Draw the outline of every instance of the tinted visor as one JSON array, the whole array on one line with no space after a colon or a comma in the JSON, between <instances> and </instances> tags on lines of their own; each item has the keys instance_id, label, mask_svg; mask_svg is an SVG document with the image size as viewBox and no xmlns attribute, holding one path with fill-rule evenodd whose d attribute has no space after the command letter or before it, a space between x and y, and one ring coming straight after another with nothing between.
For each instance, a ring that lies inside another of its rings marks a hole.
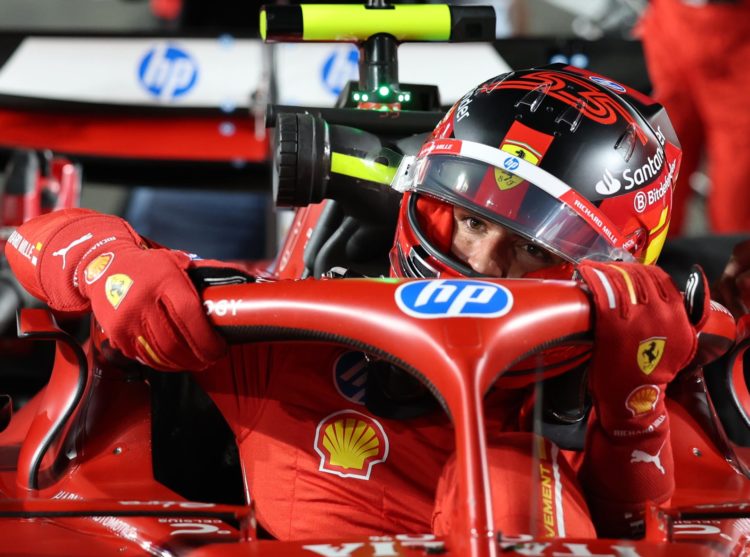
<instances>
[{"instance_id":1,"label":"tinted visor","mask_svg":"<svg viewBox=\"0 0 750 557\"><path fill-rule=\"evenodd\" d=\"M517 232L548 250L574 263L587 258L614 260L633 260L632 256L606 239L595 226L565 203L535 184L508 170L477 160L457 155L427 155L415 161L410 171L409 189L436 197L452 204L458 205ZM547 174L540 169L535 168L539 173Z\"/></svg>"}]
</instances>

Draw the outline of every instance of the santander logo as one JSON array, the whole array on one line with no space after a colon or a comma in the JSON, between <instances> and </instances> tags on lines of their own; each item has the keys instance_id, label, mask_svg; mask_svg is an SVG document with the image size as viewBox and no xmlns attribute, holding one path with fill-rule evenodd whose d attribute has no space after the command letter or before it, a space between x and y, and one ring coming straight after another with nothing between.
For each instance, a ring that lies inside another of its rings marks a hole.
<instances>
[{"instance_id":1,"label":"santander logo","mask_svg":"<svg viewBox=\"0 0 750 557\"><path fill-rule=\"evenodd\" d=\"M610 195L618 192L621 188L621 184L620 180L614 177L609 170L605 169L602 179L595 184L595 191L601 195Z\"/></svg>"}]
</instances>

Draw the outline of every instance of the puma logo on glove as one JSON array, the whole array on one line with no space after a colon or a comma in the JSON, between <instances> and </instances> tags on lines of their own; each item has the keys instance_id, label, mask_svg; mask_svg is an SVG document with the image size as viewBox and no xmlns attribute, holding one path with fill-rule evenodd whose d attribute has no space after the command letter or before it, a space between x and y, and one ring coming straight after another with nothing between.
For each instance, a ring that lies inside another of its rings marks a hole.
<instances>
[{"instance_id":1,"label":"puma logo on glove","mask_svg":"<svg viewBox=\"0 0 750 557\"><path fill-rule=\"evenodd\" d=\"M93 236L90 232L71 242L67 246L56 251L52 253L52 256L60 256L62 259L62 269L66 269L66 256L69 251L73 248L93 238Z\"/></svg>"},{"instance_id":2,"label":"puma logo on glove","mask_svg":"<svg viewBox=\"0 0 750 557\"><path fill-rule=\"evenodd\" d=\"M660 457L661 452L663 445L655 455L652 455L644 451L640 450L632 450L630 462L633 463L650 463L654 465L661 473L661 474L665 474L666 472L661 462Z\"/></svg>"}]
</instances>

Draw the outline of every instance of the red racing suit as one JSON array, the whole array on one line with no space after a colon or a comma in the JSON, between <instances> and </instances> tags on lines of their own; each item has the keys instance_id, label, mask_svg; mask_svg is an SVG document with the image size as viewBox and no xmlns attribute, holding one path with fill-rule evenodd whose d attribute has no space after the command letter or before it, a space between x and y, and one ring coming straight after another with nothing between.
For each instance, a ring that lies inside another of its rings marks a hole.
<instances>
[{"instance_id":1,"label":"red racing suit","mask_svg":"<svg viewBox=\"0 0 750 557\"><path fill-rule=\"evenodd\" d=\"M415 418L389 419L369 412L364 404L362 361L338 346L304 343L270 343L228 347L207 320L192 274L198 272L221 273L222 280L231 279L243 270L220 261L198 261L182 252L161 248L140 237L120 218L79 208L43 215L20 226L7 240L6 256L19 281L27 290L59 311L92 311L112 347L159 370L196 370L195 377L214 400L237 437L243 467L261 524L280 539L404 533L449 532L457 501L452 426L440 408ZM667 385L695 354L695 331L684 310L682 295L662 270L635 264L585 263L577 268L592 295L597 343L591 358L589 385L595 407L578 476L552 444L528 434L528 389L495 389L485 401L488 437L488 455L495 525L504 534L586 537L594 534L586 503L593 512L600 535L627 535L623 518L642 511L646 501L667 502L674 489L673 462L664 397Z\"/></svg>"},{"instance_id":2,"label":"red racing suit","mask_svg":"<svg viewBox=\"0 0 750 557\"><path fill-rule=\"evenodd\" d=\"M665 106L681 144L683 152L682 168L675 188L670 234L684 233L686 204L691 195L689 179L700 163L702 154L706 153L711 186L707 201L708 218L711 231L715 233L736 233L750 230L750 205L747 201L747 182L750 176L750 155L745 147L750 136L750 110L747 106L746 95L750 87L750 76L745 67L750 54L750 0L738 0L734 2L690 2L682 0L652 0L640 23L639 31L655 99Z\"/></svg>"},{"instance_id":3,"label":"red racing suit","mask_svg":"<svg viewBox=\"0 0 750 557\"><path fill-rule=\"evenodd\" d=\"M366 370L359 355L336 346L304 343L291 346L284 344L263 344L232 347L229 356L195 377L212 396L234 430L260 523L278 539L299 539L336 536L344 532L351 535L448 532L455 489L452 455L454 432L446 415L439 407L426 416L405 420L383 418L369 412L363 402ZM562 534L586 536L594 532L571 467L549 442L541 442L541 471L536 488L529 482L536 439L529 433L508 433L519 430L520 406L528 392L503 391L491 398L490 443L492 485L497 487L493 513L504 534L532 533L544 538ZM552 499L558 490L561 498L556 504Z\"/></svg>"}]
</instances>

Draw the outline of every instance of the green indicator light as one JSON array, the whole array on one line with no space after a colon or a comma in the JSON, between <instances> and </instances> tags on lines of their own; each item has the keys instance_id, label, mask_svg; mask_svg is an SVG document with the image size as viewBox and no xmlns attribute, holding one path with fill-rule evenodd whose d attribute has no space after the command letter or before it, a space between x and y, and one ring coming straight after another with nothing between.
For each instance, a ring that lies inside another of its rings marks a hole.
<instances>
[{"instance_id":1,"label":"green indicator light","mask_svg":"<svg viewBox=\"0 0 750 557\"><path fill-rule=\"evenodd\" d=\"M359 92L354 92L353 95L353 100L355 101L359 101L361 96Z\"/></svg>"},{"instance_id":2,"label":"green indicator light","mask_svg":"<svg viewBox=\"0 0 750 557\"><path fill-rule=\"evenodd\" d=\"M363 100L361 101L367 102L369 100L369 96L367 94L363 94L361 98Z\"/></svg>"},{"instance_id":3,"label":"green indicator light","mask_svg":"<svg viewBox=\"0 0 750 557\"><path fill-rule=\"evenodd\" d=\"M404 100L408 102L409 101L411 100L411 96L410 93L405 93L404 98Z\"/></svg>"},{"instance_id":4,"label":"green indicator light","mask_svg":"<svg viewBox=\"0 0 750 557\"><path fill-rule=\"evenodd\" d=\"M405 101L404 100L404 95L402 94L401 93L398 97L398 101L401 102Z\"/></svg>"},{"instance_id":5,"label":"green indicator light","mask_svg":"<svg viewBox=\"0 0 750 557\"><path fill-rule=\"evenodd\" d=\"M385 96L388 95L389 92L389 88L386 86L381 86L378 91L381 96Z\"/></svg>"}]
</instances>

